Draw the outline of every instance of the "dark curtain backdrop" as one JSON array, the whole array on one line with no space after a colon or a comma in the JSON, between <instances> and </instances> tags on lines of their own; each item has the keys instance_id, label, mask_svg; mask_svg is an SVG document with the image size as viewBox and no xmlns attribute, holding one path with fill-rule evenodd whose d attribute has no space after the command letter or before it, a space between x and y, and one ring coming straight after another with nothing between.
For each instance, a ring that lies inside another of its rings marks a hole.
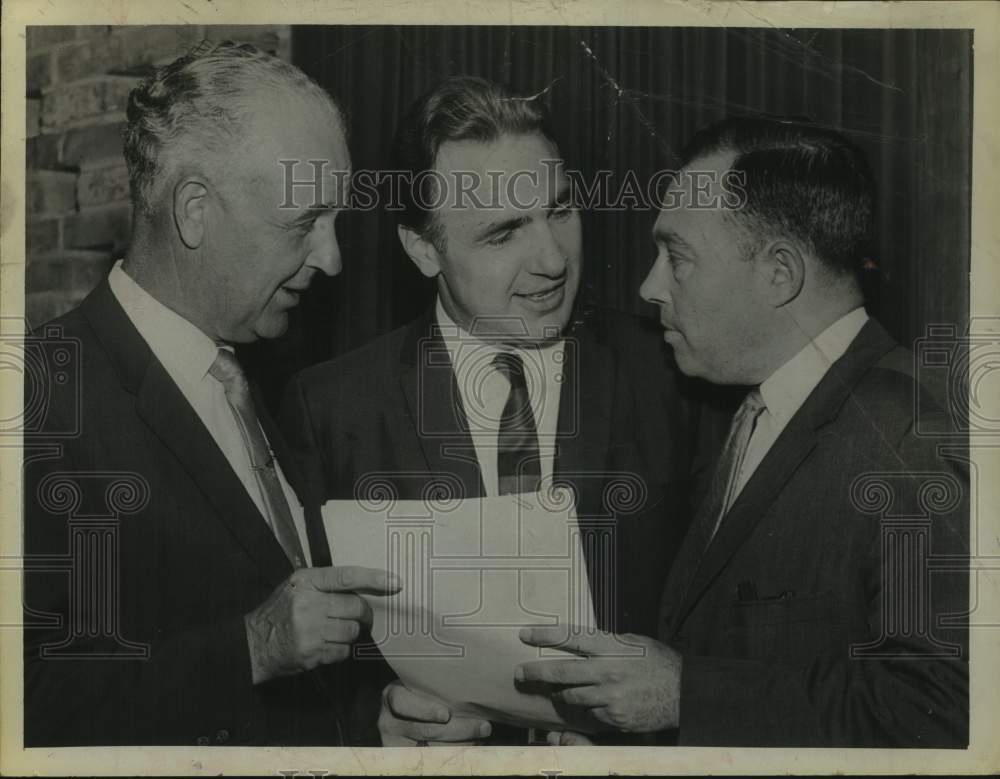
<instances>
[{"instance_id":1,"label":"dark curtain backdrop","mask_svg":"<svg viewBox=\"0 0 1000 779\"><path fill-rule=\"evenodd\" d=\"M409 103L441 77L464 72L503 82L524 95L546 90L567 165L589 176L607 168L614 189L631 169L643 184L657 170L673 166L676 152L696 129L728 114L773 114L801 116L843 130L866 150L879 184L879 241L865 285L870 309L898 339L909 345L931 323L968 324L972 55L972 34L963 30L860 30L677 28L312 26L293 29L293 61L332 93L347 110L354 168L382 169L397 121ZM247 359L264 381L269 401L276 402L290 373L360 345L416 316L432 300L433 286L417 272L399 247L390 213L377 211L341 214L338 230L345 268L337 278L318 280L295 314L286 337L250 348ZM639 300L637 290L654 256L650 232L656 213L648 209L584 213L586 257L581 295L588 301L652 316L655 309Z\"/></svg>"}]
</instances>

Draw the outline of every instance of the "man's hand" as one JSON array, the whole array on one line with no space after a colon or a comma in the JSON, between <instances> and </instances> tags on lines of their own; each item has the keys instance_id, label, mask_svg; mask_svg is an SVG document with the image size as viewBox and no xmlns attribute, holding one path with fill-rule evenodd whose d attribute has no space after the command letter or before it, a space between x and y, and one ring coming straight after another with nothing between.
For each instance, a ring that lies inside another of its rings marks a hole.
<instances>
[{"instance_id":1,"label":"man's hand","mask_svg":"<svg viewBox=\"0 0 1000 779\"><path fill-rule=\"evenodd\" d=\"M678 727L681 668L681 656L675 650L648 637L625 634L618 636L608 633L585 635L570 632L568 639L565 627L536 627L521 629L521 640L528 645L554 647L580 655L579 659L555 659L524 663L515 670L515 681L542 682L561 688L551 694L554 702L585 709L597 720L619 731L633 733L650 732ZM641 648L641 653L633 654L625 644Z\"/></svg>"},{"instance_id":2,"label":"man's hand","mask_svg":"<svg viewBox=\"0 0 1000 779\"><path fill-rule=\"evenodd\" d=\"M383 690L382 707L378 721L383 746L410 746L443 744L454 745L473 745L491 734L491 724L485 720L469 717L453 716L447 704L434 697L411 690L398 681L393 681Z\"/></svg>"},{"instance_id":3,"label":"man's hand","mask_svg":"<svg viewBox=\"0 0 1000 779\"><path fill-rule=\"evenodd\" d=\"M574 731L549 731L546 736L547 744L554 746L593 746L594 744L589 738L582 734Z\"/></svg>"},{"instance_id":4,"label":"man's hand","mask_svg":"<svg viewBox=\"0 0 1000 779\"><path fill-rule=\"evenodd\" d=\"M357 593L392 594L400 590L398 577L379 570L348 566L298 569L257 608L245 616L246 626L254 684L342 660L349 656L353 642L358 638L363 628L371 625L371 609Z\"/></svg>"}]
</instances>

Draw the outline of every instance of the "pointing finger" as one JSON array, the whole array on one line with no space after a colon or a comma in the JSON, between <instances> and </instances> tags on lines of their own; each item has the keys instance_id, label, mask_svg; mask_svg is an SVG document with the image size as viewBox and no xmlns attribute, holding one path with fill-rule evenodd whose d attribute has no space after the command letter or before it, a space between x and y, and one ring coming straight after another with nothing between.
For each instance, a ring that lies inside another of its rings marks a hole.
<instances>
[{"instance_id":1,"label":"pointing finger","mask_svg":"<svg viewBox=\"0 0 1000 779\"><path fill-rule=\"evenodd\" d=\"M310 569L312 583L317 589L327 592L364 592L368 594L393 594L401 590L401 582L396 575L383 570L356 566L341 566Z\"/></svg>"}]
</instances>

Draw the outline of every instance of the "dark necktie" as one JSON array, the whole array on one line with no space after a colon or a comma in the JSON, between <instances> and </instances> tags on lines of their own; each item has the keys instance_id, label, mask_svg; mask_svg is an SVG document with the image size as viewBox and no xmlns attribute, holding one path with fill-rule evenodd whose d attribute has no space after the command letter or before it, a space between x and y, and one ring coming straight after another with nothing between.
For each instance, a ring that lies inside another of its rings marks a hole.
<instances>
[{"instance_id":1,"label":"dark necktie","mask_svg":"<svg viewBox=\"0 0 1000 779\"><path fill-rule=\"evenodd\" d=\"M295 568L305 567L305 558L295 525L277 474L271 453L260 427L251 396L247 380L235 356L225 349L220 349L208 373L223 385L227 400L234 414L245 445L263 502L265 517L280 544Z\"/></svg>"},{"instance_id":2,"label":"dark necktie","mask_svg":"<svg viewBox=\"0 0 1000 779\"><path fill-rule=\"evenodd\" d=\"M540 466L538 438L522 361L519 355L507 352L499 352L494 358L493 367L509 381L510 391L501 415L498 433L498 450L497 463L499 494L503 495L537 491L540 481Z\"/></svg>"}]
</instances>

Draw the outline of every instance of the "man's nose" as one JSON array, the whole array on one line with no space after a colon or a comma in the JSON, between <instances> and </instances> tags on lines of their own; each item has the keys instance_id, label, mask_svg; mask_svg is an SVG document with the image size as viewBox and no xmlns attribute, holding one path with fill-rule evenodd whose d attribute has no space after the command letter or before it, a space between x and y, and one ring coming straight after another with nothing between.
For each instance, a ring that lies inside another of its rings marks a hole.
<instances>
[{"instance_id":1,"label":"man's nose","mask_svg":"<svg viewBox=\"0 0 1000 779\"><path fill-rule=\"evenodd\" d=\"M322 216L314 222L313 230L310 236L310 250L306 264L330 276L336 276L342 269L342 258L336 236L334 224L334 216L332 214Z\"/></svg>"},{"instance_id":2,"label":"man's nose","mask_svg":"<svg viewBox=\"0 0 1000 779\"><path fill-rule=\"evenodd\" d=\"M658 256L640 287L639 293L643 300L656 304L665 304L669 295L668 290L667 275L669 271L667 260L662 257Z\"/></svg>"},{"instance_id":3,"label":"man's nose","mask_svg":"<svg viewBox=\"0 0 1000 779\"><path fill-rule=\"evenodd\" d=\"M540 231L539 245L535 253L532 271L537 274L553 277L562 276L565 272L568 260L567 252L557 238L553 231L548 225L544 225Z\"/></svg>"}]
</instances>

